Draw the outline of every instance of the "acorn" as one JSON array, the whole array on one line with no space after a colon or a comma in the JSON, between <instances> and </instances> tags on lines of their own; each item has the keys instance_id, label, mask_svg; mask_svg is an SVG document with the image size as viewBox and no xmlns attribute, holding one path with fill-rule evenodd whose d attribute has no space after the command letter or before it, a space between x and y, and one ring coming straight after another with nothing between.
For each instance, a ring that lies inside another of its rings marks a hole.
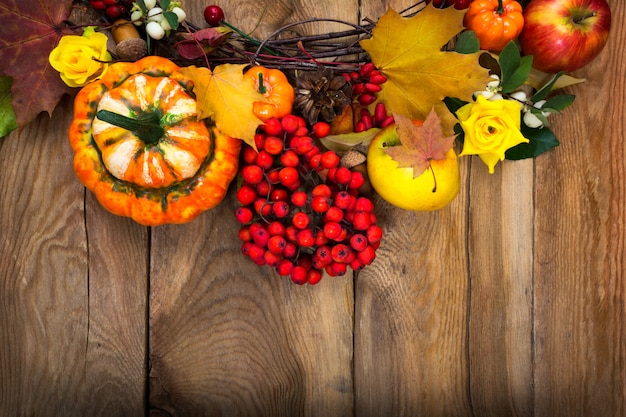
<instances>
[{"instance_id":1,"label":"acorn","mask_svg":"<svg viewBox=\"0 0 626 417\"><path fill-rule=\"evenodd\" d=\"M118 19L112 26L111 30L116 46L116 54L121 60L135 61L147 55L147 43L140 35L133 23L124 19Z\"/></svg>"},{"instance_id":2,"label":"acorn","mask_svg":"<svg viewBox=\"0 0 626 417\"><path fill-rule=\"evenodd\" d=\"M349 150L342 156L341 160L340 165L348 168L353 171L360 172L363 176L365 181L363 185L359 188L359 193L365 196L369 196L373 195L373 188L369 179L367 171L366 159L366 155L359 151L353 148Z\"/></svg>"}]
</instances>

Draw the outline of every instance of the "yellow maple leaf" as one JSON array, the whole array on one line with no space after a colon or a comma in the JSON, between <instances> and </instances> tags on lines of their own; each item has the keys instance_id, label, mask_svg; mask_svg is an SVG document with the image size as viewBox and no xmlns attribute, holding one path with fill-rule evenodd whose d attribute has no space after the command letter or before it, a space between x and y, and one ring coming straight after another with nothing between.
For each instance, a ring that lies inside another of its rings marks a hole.
<instances>
[{"instance_id":1,"label":"yellow maple leaf","mask_svg":"<svg viewBox=\"0 0 626 417\"><path fill-rule=\"evenodd\" d=\"M230 64L218 65L212 72L209 68L192 66L181 68L179 72L194 81L194 93L196 94L198 118L203 119L209 117L213 118L217 127L226 135L243 140L255 148L254 136L257 128L262 122L253 114L253 102L258 101L265 101L264 96L254 89L254 85L244 80L243 71L246 65Z\"/></svg>"},{"instance_id":2,"label":"yellow maple leaf","mask_svg":"<svg viewBox=\"0 0 626 417\"><path fill-rule=\"evenodd\" d=\"M391 8L382 16L373 30L373 36L360 42L362 47L368 52L372 61L388 79L378 97L386 106L388 111L402 114L412 119L425 120L434 105L436 112L440 115L444 132L449 135L457 121L442 101L446 97L455 97L465 101L472 101L472 94L476 91L484 90L489 80L489 71L478 64L480 53L468 54L441 51L441 48L463 29L463 20L464 12L453 8L439 9L430 4L413 17L405 18Z\"/></svg>"}]
</instances>

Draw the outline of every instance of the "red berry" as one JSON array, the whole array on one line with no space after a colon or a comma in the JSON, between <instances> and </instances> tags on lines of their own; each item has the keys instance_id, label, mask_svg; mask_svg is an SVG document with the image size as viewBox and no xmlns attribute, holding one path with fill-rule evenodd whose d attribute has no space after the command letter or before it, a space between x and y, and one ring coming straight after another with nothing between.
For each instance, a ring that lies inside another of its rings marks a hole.
<instances>
[{"instance_id":1,"label":"red berry","mask_svg":"<svg viewBox=\"0 0 626 417\"><path fill-rule=\"evenodd\" d=\"M332 262L332 263L328 265L324 268L327 274L331 276L341 276L345 274L347 270L347 265L346 263L336 262Z\"/></svg>"},{"instance_id":2,"label":"red berry","mask_svg":"<svg viewBox=\"0 0 626 417\"><path fill-rule=\"evenodd\" d=\"M332 191L330 187L326 184L319 184L313 188L312 192L312 196L322 196L328 198L332 197Z\"/></svg>"},{"instance_id":3,"label":"red berry","mask_svg":"<svg viewBox=\"0 0 626 417\"><path fill-rule=\"evenodd\" d=\"M284 236L285 234L285 226L282 222L278 221L273 221L267 225L267 229L271 236Z\"/></svg>"},{"instance_id":4,"label":"red berry","mask_svg":"<svg viewBox=\"0 0 626 417\"><path fill-rule=\"evenodd\" d=\"M304 155L314 149L315 145L311 137L307 136L294 136L290 142L290 146L294 151L300 155Z\"/></svg>"},{"instance_id":5,"label":"red berry","mask_svg":"<svg viewBox=\"0 0 626 417\"><path fill-rule=\"evenodd\" d=\"M352 171L346 167L342 166L338 167L335 173L335 181L337 184L346 185L350 183L352 178Z\"/></svg>"},{"instance_id":6,"label":"red berry","mask_svg":"<svg viewBox=\"0 0 626 417\"><path fill-rule=\"evenodd\" d=\"M375 65L371 62L370 62L363 64L359 70L359 75L362 77L368 77L371 73L372 71L376 69Z\"/></svg>"},{"instance_id":7,"label":"red berry","mask_svg":"<svg viewBox=\"0 0 626 417\"><path fill-rule=\"evenodd\" d=\"M248 185L242 185L237 191L237 198L240 203L245 206L253 203L256 199L257 195L255 190L252 186Z\"/></svg>"},{"instance_id":8,"label":"red berry","mask_svg":"<svg viewBox=\"0 0 626 417\"><path fill-rule=\"evenodd\" d=\"M259 214L264 217L269 215L272 211L272 203L270 202L265 198L260 197L255 200L254 205L255 211Z\"/></svg>"},{"instance_id":9,"label":"red berry","mask_svg":"<svg viewBox=\"0 0 626 417\"><path fill-rule=\"evenodd\" d=\"M245 146L242 151L243 160L248 164L255 164L258 153L256 150L249 146Z\"/></svg>"},{"instance_id":10,"label":"red berry","mask_svg":"<svg viewBox=\"0 0 626 417\"><path fill-rule=\"evenodd\" d=\"M204 12L204 16L205 20L209 25L214 27L219 25L224 20L225 16L222 8L216 5L210 5L205 8Z\"/></svg>"},{"instance_id":11,"label":"red berry","mask_svg":"<svg viewBox=\"0 0 626 417\"><path fill-rule=\"evenodd\" d=\"M343 229L340 223L331 221L326 223L323 228L324 234L328 239L335 240L341 236L342 230Z\"/></svg>"},{"instance_id":12,"label":"red berry","mask_svg":"<svg viewBox=\"0 0 626 417\"><path fill-rule=\"evenodd\" d=\"M257 149L257 150L262 149L263 149L265 140L265 135L260 133L256 133L254 137L255 145Z\"/></svg>"},{"instance_id":13,"label":"red berry","mask_svg":"<svg viewBox=\"0 0 626 417\"><path fill-rule=\"evenodd\" d=\"M277 218L283 218L287 216L290 210L289 204L285 201L277 201L272 204L272 211L276 217Z\"/></svg>"},{"instance_id":14,"label":"red berry","mask_svg":"<svg viewBox=\"0 0 626 417\"><path fill-rule=\"evenodd\" d=\"M280 255L273 252L268 249L264 254L264 259L266 264L271 267L274 268L278 265L282 258Z\"/></svg>"},{"instance_id":15,"label":"red berry","mask_svg":"<svg viewBox=\"0 0 626 417\"><path fill-rule=\"evenodd\" d=\"M357 257L364 265L368 265L372 263L375 257L375 250L372 246L368 246L363 250L359 252L358 251Z\"/></svg>"},{"instance_id":16,"label":"red berry","mask_svg":"<svg viewBox=\"0 0 626 417\"><path fill-rule=\"evenodd\" d=\"M300 123L297 116L293 115L287 115L282 118L281 123L282 127L284 131L290 134L294 134L298 129L300 127Z\"/></svg>"},{"instance_id":17,"label":"red berry","mask_svg":"<svg viewBox=\"0 0 626 417\"><path fill-rule=\"evenodd\" d=\"M268 181L264 180L260 181L257 185L256 183L255 189L256 193L260 196L268 196L270 191L270 185Z\"/></svg>"},{"instance_id":18,"label":"red berry","mask_svg":"<svg viewBox=\"0 0 626 417\"><path fill-rule=\"evenodd\" d=\"M279 179L281 183L286 186L296 183L299 179L299 175L297 169L293 167L283 167L279 172Z\"/></svg>"},{"instance_id":19,"label":"red berry","mask_svg":"<svg viewBox=\"0 0 626 417\"><path fill-rule=\"evenodd\" d=\"M101 0L91 0L90 3L91 6L96 10L104 10L108 7L107 6L105 2Z\"/></svg>"},{"instance_id":20,"label":"red berry","mask_svg":"<svg viewBox=\"0 0 626 417\"><path fill-rule=\"evenodd\" d=\"M280 119L275 118L271 118L266 121L264 127L265 132L267 136L274 136L279 137L283 134L283 130Z\"/></svg>"},{"instance_id":21,"label":"red berry","mask_svg":"<svg viewBox=\"0 0 626 417\"><path fill-rule=\"evenodd\" d=\"M263 248L267 245L267 243L270 238L269 232L264 228L256 228L252 233L252 238L255 244Z\"/></svg>"},{"instance_id":22,"label":"red berry","mask_svg":"<svg viewBox=\"0 0 626 417\"><path fill-rule=\"evenodd\" d=\"M360 197L356 199L355 210L358 211L372 212L374 210L374 206L372 202L369 198L365 197Z\"/></svg>"},{"instance_id":23,"label":"red berry","mask_svg":"<svg viewBox=\"0 0 626 417\"><path fill-rule=\"evenodd\" d=\"M285 247L287 243L286 239L283 236L277 235L270 237L268 241L267 242L267 246L268 250L275 254L281 254L284 250Z\"/></svg>"},{"instance_id":24,"label":"red berry","mask_svg":"<svg viewBox=\"0 0 626 417\"><path fill-rule=\"evenodd\" d=\"M321 161L320 160L321 164L324 168L330 169L331 168L337 167L340 161L340 159L336 152L332 151L327 151L322 154Z\"/></svg>"},{"instance_id":25,"label":"red berry","mask_svg":"<svg viewBox=\"0 0 626 417\"><path fill-rule=\"evenodd\" d=\"M118 0L103 0L106 5L108 6L112 6L118 4Z\"/></svg>"},{"instance_id":26,"label":"red berry","mask_svg":"<svg viewBox=\"0 0 626 417\"><path fill-rule=\"evenodd\" d=\"M283 148L283 141L279 138L275 136L267 136L265 139L264 146L264 150L266 150L269 154L274 155L278 155L282 152Z\"/></svg>"},{"instance_id":27,"label":"red berry","mask_svg":"<svg viewBox=\"0 0 626 417\"><path fill-rule=\"evenodd\" d=\"M313 285L318 284L322 277L322 274L320 270L313 268L308 271L307 276L307 282L311 285Z\"/></svg>"},{"instance_id":28,"label":"red berry","mask_svg":"<svg viewBox=\"0 0 626 417\"><path fill-rule=\"evenodd\" d=\"M105 12L108 17L112 19L118 19L125 12L125 8L123 6L119 5L113 5L107 7Z\"/></svg>"},{"instance_id":29,"label":"red berry","mask_svg":"<svg viewBox=\"0 0 626 417\"><path fill-rule=\"evenodd\" d=\"M303 207L306 205L307 199L308 198L306 193L302 191L297 191L292 194L291 199L292 204L293 204L298 207Z\"/></svg>"},{"instance_id":30,"label":"red berry","mask_svg":"<svg viewBox=\"0 0 626 417\"><path fill-rule=\"evenodd\" d=\"M377 74L372 74L369 78L370 83L378 85L385 83L387 80L387 78L383 75L379 73L375 73Z\"/></svg>"},{"instance_id":31,"label":"red berry","mask_svg":"<svg viewBox=\"0 0 626 417\"><path fill-rule=\"evenodd\" d=\"M336 206L333 206L328 208L329 209L325 212L324 219L323 217L324 222L333 222L340 223L344 216L344 214L343 210Z\"/></svg>"},{"instance_id":32,"label":"red berry","mask_svg":"<svg viewBox=\"0 0 626 417\"><path fill-rule=\"evenodd\" d=\"M315 235L315 245L319 247L320 246L325 245L327 244L329 240L324 234L323 230L318 230L318 231Z\"/></svg>"},{"instance_id":33,"label":"red berry","mask_svg":"<svg viewBox=\"0 0 626 417\"><path fill-rule=\"evenodd\" d=\"M355 233L350 239L350 245L355 251L359 252L365 249L368 245L368 241L366 236L360 233Z\"/></svg>"},{"instance_id":34,"label":"red berry","mask_svg":"<svg viewBox=\"0 0 626 417\"><path fill-rule=\"evenodd\" d=\"M300 164L300 160L298 154L292 150L290 149L291 150L286 150L280 157L281 162L283 166L288 167L296 167Z\"/></svg>"},{"instance_id":35,"label":"red berry","mask_svg":"<svg viewBox=\"0 0 626 417\"><path fill-rule=\"evenodd\" d=\"M263 178L263 172L262 168L256 165L248 165L243 167L242 172L242 176L245 181L251 184L256 184L260 182Z\"/></svg>"},{"instance_id":36,"label":"red berry","mask_svg":"<svg viewBox=\"0 0 626 417\"><path fill-rule=\"evenodd\" d=\"M329 124L325 122L318 122L314 124L312 128L314 133L317 138L323 138L329 135L331 129Z\"/></svg>"},{"instance_id":37,"label":"red berry","mask_svg":"<svg viewBox=\"0 0 626 417\"><path fill-rule=\"evenodd\" d=\"M285 190L281 188L276 188L271 191L270 196L270 200L275 202L278 201L288 201L288 192Z\"/></svg>"},{"instance_id":38,"label":"red berry","mask_svg":"<svg viewBox=\"0 0 626 417\"><path fill-rule=\"evenodd\" d=\"M354 197L350 195L347 191L339 191L335 196L335 198L334 205L339 208L345 210L349 209L351 204L352 204L352 200Z\"/></svg>"},{"instance_id":39,"label":"red berry","mask_svg":"<svg viewBox=\"0 0 626 417\"><path fill-rule=\"evenodd\" d=\"M303 229L298 232L296 240L299 245L303 247L309 247L313 246L315 242L315 238L311 229Z\"/></svg>"},{"instance_id":40,"label":"red berry","mask_svg":"<svg viewBox=\"0 0 626 417\"><path fill-rule=\"evenodd\" d=\"M374 243L379 242L382 237L383 233L382 228L376 225L373 224L368 227L366 234L367 234L367 238L370 243Z\"/></svg>"},{"instance_id":41,"label":"red berry","mask_svg":"<svg viewBox=\"0 0 626 417\"><path fill-rule=\"evenodd\" d=\"M351 176L350 182L348 184L348 188L351 189L356 190L358 189L365 184L365 178L362 172L356 171L352 171Z\"/></svg>"},{"instance_id":42,"label":"red berry","mask_svg":"<svg viewBox=\"0 0 626 417\"><path fill-rule=\"evenodd\" d=\"M292 223L296 228L301 229L306 229L310 223L310 219L309 215L303 212L298 212L296 213L295 213L292 219Z\"/></svg>"},{"instance_id":43,"label":"red berry","mask_svg":"<svg viewBox=\"0 0 626 417\"><path fill-rule=\"evenodd\" d=\"M311 205L312 210L318 213L323 213L327 211L329 207L328 199L323 196L319 195L312 198Z\"/></svg>"},{"instance_id":44,"label":"red berry","mask_svg":"<svg viewBox=\"0 0 626 417\"><path fill-rule=\"evenodd\" d=\"M361 105L367 106L375 102L376 101L376 97L374 94L370 94L366 93L359 96L358 100Z\"/></svg>"},{"instance_id":45,"label":"red berry","mask_svg":"<svg viewBox=\"0 0 626 417\"><path fill-rule=\"evenodd\" d=\"M287 258L294 258L298 251L298 249L294 242L287 242L283 252L283 256Z\"/></svg>"},{"instance_id":46,"label":"red berry","mask_svg":"<svg viewBox=\"0 0 626 417\"><path fill-rule=\"evenodd\" d=\"M251 235L249 226L243 226L238 232L238 236L240 240L244 242L248 242L252 240L252 236Z\"/></svg>"},{"instance_id":47,"label":"red berry","mask_svg":"<svg viewBox=\"0 0 626 417\"><path fill-rule=\"evenodd\" d=\"M287 259L282 259L275 268L278 274L282 276L288 276L291 272L294 266L292 261Z\"/></svg>"},{"instance_id":48,"label":"red berry","mask_svg":"<svg viewBox=\"0 0 626 417\"><path fill-rule=\"evenodd\" d=\"M246 207L240 207L236 210L235 215L237 221L243 224L246 224L251 222L253 218L253 211Z\"/></svg>"},{"instance_id":49,"label":"red berry","mask_svg":"<svg viewBox=\"0 0 626 417\"><path fill-rule=\"evenodd\" d=\"M272 154L270 154L267 150L263 149L258 152L255 159L254 163L264 170L268 170L273 166L274 160Z\"/></svg>"},{"instance_id":50,"label":"red berry","mask_svg":"<svg viewBox=\"0 0 626 417\"><path fill-rule=\"evenodd\" d=\"M362 211L358 211L354 213L352 221L353 225L356 230L361 230L365 231L369 228L371 224L371 220L368 212Z\"/></svg>"},{"instance_id":51,"label":"red berry","mask_svg":"<svg viewBox=\"0 0 626 417\"><path fill-rule=\"evenodd\" d=\"M294 267L293 267L290 274L291 280L295 283L301 285L305 284L307 280L307 270L303 267L299 265Z\"/></svg>"}]
</instances>

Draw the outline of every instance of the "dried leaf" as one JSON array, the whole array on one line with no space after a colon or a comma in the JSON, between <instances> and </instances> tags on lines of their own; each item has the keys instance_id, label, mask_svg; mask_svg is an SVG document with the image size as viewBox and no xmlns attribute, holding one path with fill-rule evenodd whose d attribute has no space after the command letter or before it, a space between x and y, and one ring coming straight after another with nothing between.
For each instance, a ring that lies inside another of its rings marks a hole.
<instances>
[{"instance_id":1,"label":"dried leaf","mask_svg":"<svg viewBox=\"0 0 626 417\"><path fill-rule=\"evenodd\" d=\"M463 29L463 21L464 11L459 11L451 7L439 10L430 4L413 17L405 18L391 8L381 17L373 31L373 36L369 39L361 41L361 45L369 54L373 62L384 74L388 79L379 95L379 100L385 103L388 110L394 113L400 113L412 119L423 120L434 106L441 118L444 131L452 133L456 119L447 109L442 100L446 97L457 97L468 102L472 100L473 93L484 89L489 79L489 71L479 65L480 53L468 54L441 51L442 46Z\"/></svg>"},{"instance_id":2,"label":"dried leaf","mask_svg":"<svg viewBox=\"0 0 626 417\"><path fill-rule=\"evenodd\" d=\"M191 66L182 68L178 71L195 82L194 91L196 95L198 106L198 117L202 119L212 117L217 127L226 135L243 140L251 146L255 147L254 136L257 128L261 122L254 114L252 110L254 101L265 101L265 97L254 89L254 85L244 80L243 71L246 65L225 64L216 66L213 72L209 68Z\"/></svg>"},{"instance_id":3,"label":"dried leaf","mask_svg":"<svg viewBox=\"0 0 626 417\"><path fill-rule=\"evenodd\" d=\"M44 110L51 114L64 94L72 92L61 80L57 71L52 68L48 61L49 54L66 31L62 24L68 17L72 8L72 0L47 1L41 0L0 0L0 49L1 75L13 77L12 102L16 115L18 126L21 129Z\"/></svg>"},{"instance_id":4,"label":"dried leaf","mask_svg":"<svg viewBox=\"0 0 626 417\"><path fill-rule=\"evenodd\" d=\"M339 153L347 151L357 146L367 147L371 141L381 129L377 128L372 128L365 131L356 133L348 133L332 135L320 138L321 143L328 149Z\"/></svg>"},{"instance_id":5,"label":"dried leaf","mask_svg":"<svg viewBox=\"0 0 626 417\"><path fill-rule=\"evenodd\" d=\"M387 153L397 162L399 167L413 167L413 178L417 178L429 168L431 160L442 160L446 158L446 153L453 147L456 136L444 136L441 125L441 121L433 107L421 126L417 126L408 118L399 114L394 114L395 122L397 126L397 131L401 144L400 146L390 146L385 148Z\"/></svg>"},{"instance_id":6,"label":"dried leaf","mask_svg":"<svg viewBox=\"0 0 626 417\"><path fill-rule=\"evenodd\" d=\"M188 33L183 33L182 36L184 40L177 42L175 46L178 52L183 58L191 60L197 59L209 54L214 51L223 43L227 41L232 31L222 27L212 27L196 31L192 34Z\"/></svg>"}]
</instances>

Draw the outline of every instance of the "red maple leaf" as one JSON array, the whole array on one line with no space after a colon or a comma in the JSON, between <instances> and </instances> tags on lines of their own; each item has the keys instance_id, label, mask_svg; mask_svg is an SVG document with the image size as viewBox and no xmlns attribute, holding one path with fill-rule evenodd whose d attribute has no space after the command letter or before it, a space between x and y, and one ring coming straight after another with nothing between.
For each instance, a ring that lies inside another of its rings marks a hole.
<instances>
[{"instance_id":1,"label":"red maple leaf","mask_svg":"<svg viewBox=\"0 0 626 417\"><path fill-rule=\"evenodd\" d=\"M49 54L56 45L63 34L67 32L63 22L69 17L72 7L72 0L47 1L43 0L0 0L0 75L12 76L13 80L11 92L13 105L20 130L36 117L40 112L47 111L50 115L63 95L72 91L61 80L58 72L51 67L48 60Z\"/></svg>"},{"instance_id":2,"label":"red maple leaf","mask_svg":"<svg viewBox=\"0 0 626 417\"><path fill-rule=\"evenodd\" d=\"M398 114L394 114L394 119L397 126L397 132L401 145L399 146L391 146L386 148L387 153L397 162L399 167L413 167L413 177L416 178L426 171L430 166L431 160L442 160L446 158L446 153L453 147L456 137L452 136L445 137L442 130L441 121L433 107L421 126L416 125L408 117Z\"/></svg>"}]
</instances>

